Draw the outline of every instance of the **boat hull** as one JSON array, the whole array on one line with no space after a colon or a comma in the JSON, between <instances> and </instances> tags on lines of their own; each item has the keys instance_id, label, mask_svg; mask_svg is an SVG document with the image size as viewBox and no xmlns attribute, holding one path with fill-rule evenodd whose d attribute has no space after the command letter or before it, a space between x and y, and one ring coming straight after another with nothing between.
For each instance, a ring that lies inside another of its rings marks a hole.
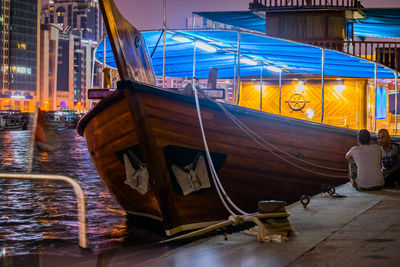
<instances>
[{"instance_id":1,"label":"boat hull","mask_svg":"<svg viewBox=\"0 0 400 267\"><path fill-rule=\"evenodd\" d=\"M205 226L213 222L225 219L230 215L219 199L215 184L211 180L211 187L184 195L172 170L172 165L186 164L192 161L197 152L204 155L204 146L198 120L194 98L167 91L151 86L130 82L122 82L114 96L102 101L79 122L78 129L86 138L93 161L100 175L121 206L129 213L161 220L167 233L171 234ZM203 99L200 103L202 118L208 145L221 183L231 200L241 209L248 212L255 212L259 200L283 200L291 203L299 200L302 195L313 195L321 192L321 186L325 184L336 186L347 182L346 171L337 172L308 165L301 161L331 168L346 169L347 165L344 155L356 141L356 131L278 116L227 104L223 104L232 114L256 134L274 146L256 142L242 130L213 102ZM151 191L143 194L125 184L126 176L124 162L121 158L121 153L131 148L146 165L149 172Z\"/></svg>"}]
</instances>

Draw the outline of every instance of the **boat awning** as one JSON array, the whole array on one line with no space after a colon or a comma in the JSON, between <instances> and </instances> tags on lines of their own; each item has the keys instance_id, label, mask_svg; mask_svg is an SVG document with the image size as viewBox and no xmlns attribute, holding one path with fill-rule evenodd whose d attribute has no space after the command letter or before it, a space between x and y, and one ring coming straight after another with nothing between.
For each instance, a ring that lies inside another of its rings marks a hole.
<instances>
[{"instance_id":1,"label":"boat awning","mask_svg":"<svg viewBox=\"0 0 400 267\"><path fill-rule=\"evenodd\" d=\"M382 9L374 9L365 8L357 10L365 16L365 18L354 20L354 34L358 36L371 37L396 38L400 38L400 8ZM227 25L252 31L256 31L266 33L266 21L264 17L257 15L262 13L247 11L229 11L227 12L193 12L193 14L206 18L206 19Z\"/></svg>"},{"instance_id":2,"label":"boat awning","mask_svg":"<svg viewBox=\"0 0 400 267\"><path fill-rule=\"evenodd\" d=\"M168 31L166 35L166 58L165 75L171 77L192 77L193 69L193 63L194 41L196 41L196 57L195 76L199 78L207 78L210 67L218 68L218 78L231 78L235 76L235 65L238 46L238 32L230 30L178 30L176 31ZM259 77L262 63L264 67L262 75L271 75L277 73L266 68L269 65L283 70L283 73L320 75L322 71L322 66L321 62L322 52L321 48L266 36L259 34L242 32L240 40L241 59L240 72L240 77ZM374 78L375 63L335 51L325 49L325 76ZM153 67L157 76L162 76L163 70L163 46L161 40L152 57ZM143 33L149 52L151 54L160 36L161 31L152 31ZM378 64L377 68L378 78L394 78L393 71ZM106 63L112 67L117 67L112 57L111 47L107 40ZM99 44L96 54L97 59L102 63L103 55L103 45ZM216 51L211 52L198 47L199 43L207 44Z\"/></svg>"},{"instance_id":3,"label":"boat awning","mask_svg":"<svg viewBox=\"0 0 400 267\"><path fill-rule=\"evenodd\" d=\"M248 11L231 11L227 12L224 11L220 12L193 12L193 14L206 18L206 19L227 25L252 31L256 31L260 32L265 33L266 29L266 21L264 17L259 16L256 12ZM217 28L220 28L219 25L216 25Z\"/></svg>"},{"instance_id":4,"label":"boat awning","mask_svg":"<svg viewBox=\"0 0 400 267\"><path fill-rule=\"evenodd\" d=\"M361 9L363 14L364 12L365 18L354 21L354 34L360 36L373 37L396 38L400 38L400 9Z\"/></svg>"},{"instance_id":5,"label":"boat awning","mask_svg":"<svg viewBox=\"0 0 400 267\"><path fill-rule=\"evenodd\" d=\"M115 60L109 39L107 35L105 35L103 39L99 42L95 48L95 60L100 63L102 64L105 58L105 65L112 68L117 69L116 63ZM104 42L105 40L106 48L106 53L103 52L104 48Z\"/></svg>"}]
</instances>

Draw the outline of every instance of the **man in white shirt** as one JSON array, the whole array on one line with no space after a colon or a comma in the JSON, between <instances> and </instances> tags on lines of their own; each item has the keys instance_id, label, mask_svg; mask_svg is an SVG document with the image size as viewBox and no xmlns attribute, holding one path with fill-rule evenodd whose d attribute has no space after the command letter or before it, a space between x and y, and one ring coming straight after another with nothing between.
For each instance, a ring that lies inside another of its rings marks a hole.
<instances>
[{"instance_id":1,"label":"man in white shirt","mask_svg":"<svg viewBox=\"0 0 400 267\"><path fill-rule=\"evenodd\" d=\"M349 160L352 158L357 166L357 177L354 179L350 179L354 187L358 190L376 190L381 189L384 183L384 180L381 169L381 157L382 153L380 147L375 144L370 145L371 136L368 130L363 129L358 132L358 141L360 145L352 147L346 155L346 159Z\"/></svg>"}]
</instances>

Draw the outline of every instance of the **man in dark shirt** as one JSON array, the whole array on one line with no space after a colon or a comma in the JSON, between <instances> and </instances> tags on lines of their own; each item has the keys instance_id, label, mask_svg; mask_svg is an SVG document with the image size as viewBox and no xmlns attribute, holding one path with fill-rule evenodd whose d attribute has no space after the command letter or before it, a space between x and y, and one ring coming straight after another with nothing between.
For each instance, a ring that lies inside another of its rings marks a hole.
<instances>
[{"instance_id":1,"label":"man in dark shirt","mask_svg":"<svg viewBox=\"0 0 400 267\"><path fill-rule=\"evenodd\" d=\"M385 186L390 187L394 187L396 182L400 186L400 150L398 145L391 142L389 133L387 129L380 129L378 132L378 142L382 149L382 169L385 180Z\"/></svg>"}]
</instances>

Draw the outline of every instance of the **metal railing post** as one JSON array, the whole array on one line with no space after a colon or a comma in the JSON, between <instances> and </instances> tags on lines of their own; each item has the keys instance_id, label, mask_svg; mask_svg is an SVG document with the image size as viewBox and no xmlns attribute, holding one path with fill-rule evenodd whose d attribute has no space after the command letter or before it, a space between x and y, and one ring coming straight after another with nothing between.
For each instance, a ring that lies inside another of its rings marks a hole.
<instances>
[{"instance_id":1,"label":"metal railing post","mask_svg":"<svg viewBox=\"0 0 400 267\"><path fill-rule=\"evenodd\" d=\"M79 225L79 245L84 248L87 248L87 240L86 236L87 230L87 225L85 216L86 214L86 203L83 191L82 190L78 183L71 178L66 176L57 175L37 174L15 173L0 173L0 179L17 179L40 180L50 180L63 181L69 183L73 188L76 195Z\"/></svg>"},{"instance_id":2,"label":"metal railing post","mask_svg":"<svg viewBox=\"0 0 400 267\"><path fill-rule=\"evenodd\" d=\"M260 74L260 111L262 111L262 105L263 89L263 70L264 64L262 61L261 65Z\"/></svg>"},{"instance_id":3,"label":"metal railing post","mask_svg":"<svg viewBox=\"0 0 400 267\"><path fill-rule=\"evenodd\" d=\"M397 133L397 115L398 111L397 106L398 105L397 98L398 82L398 71L395 71L395 124L394 135L398 134Z\"/></svg>"},{"instance_id":4,"label":"metal railing post","mask_svg":"<svg viewBox=\"0 0 400 267\"><path fill-rule=\"evenodd\" d=\"M240 92L241 85L240 74L240 65L241 47L241 33L239 30L238 34L238 38L237 43L238 41L237 52L237 85L236 83L237 88L236 91L236 95L235 104L239 104Z\"/></svg>"},{"instance_id":5,"label":"metal railing post","mask_svg":"<svg viewBox=\"0 0 400 267\"><path fill-rule=\"evenodd\" d=\"M321 60L321 116L320 123L323 123L324 115L324 85L325 67L325 50L323 47L322 51Z\"/></svg>"},{"instance_id":6,"label":"metal railing post","mask_svg":"<svg viewBox=\"0 0 400 267\"><path fill-rule=\"evenodd\" d=\"M374 118L373 133L377 132L376 131L377 119L376 120L377 112L377 64L375 61L374 68L374 90L375 98L374 96L375 101L374 106L375 107L374 112Z\"/></svg>"}]
</instances>

